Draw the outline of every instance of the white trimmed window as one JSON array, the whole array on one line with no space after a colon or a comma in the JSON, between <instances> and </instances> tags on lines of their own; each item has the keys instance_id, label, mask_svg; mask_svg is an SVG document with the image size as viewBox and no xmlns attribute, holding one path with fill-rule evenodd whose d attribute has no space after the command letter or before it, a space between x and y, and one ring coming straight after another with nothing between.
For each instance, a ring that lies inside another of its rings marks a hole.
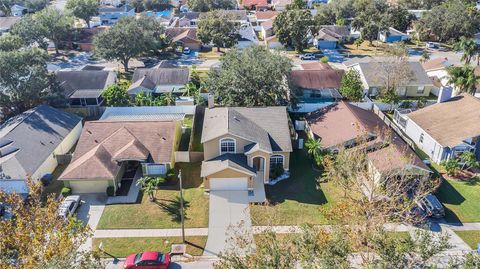
<instances>
[{"instance_id":1,"label":"white trimmed window","mask_svg":"<svg viewBox=\"0 0 480 269\"><path fill-rule=\"evenodd\" d=\"M236 149L235 141L234 139L226 138L227 139L222 139L220 142L220 154L231 153L235 153L235 147Z\"/></svg>"},{"instance_id":2,"label":"white trimmed window","mask_svg":"<svg viewBox=\"0 0 480 269\"><path fill-rule=\"evenodd\" d=\"M419 86L417 89L417 94L424 94L425 88L425 86Z\"/></svg>"},{"instance_id":3,"label":"white trimmed window","mask_svg":"<svg viewBox=\"0 0 480 269\"><path fill-rule=\"evenodd\" d=\"M162 164L145 164L145 174L148 175L164 175L167 173L167 169L166 165Z\"/></svg>"},{"instance_id":4,"label":"white trimmed window","mask_svg":"<svg viewBox=\"0 0 480 269\"><path fill-rule=\"evenodd\" d=\"M270 157L270 168L274 167L278 165L282 165L283 168L284 159L283 155L274 155Z\"/></svg>"}]
</instances>

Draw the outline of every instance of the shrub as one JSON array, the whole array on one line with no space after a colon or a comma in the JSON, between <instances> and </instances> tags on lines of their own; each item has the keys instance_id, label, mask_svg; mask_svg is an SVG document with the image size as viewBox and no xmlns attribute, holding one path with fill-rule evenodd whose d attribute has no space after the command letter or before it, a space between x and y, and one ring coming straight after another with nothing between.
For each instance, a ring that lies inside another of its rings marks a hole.
<instances>
[{"instance_id":1,"label":"shrub","mask_svg":"<svg viewBox=\"0 0 480 269\"><path fill-rule=\"evenodd\" d=\"M320 62L324 63L328 63L329 62L329 58L326 56L322 56L324 57L320 58Z\"/></svg>"},{"instance_id":2,"label":"shrub","mask_svg":"<svg viewBox=\"0 0 480 269\"><path fill-rule=\"evenodd\" d=\"M278 164L274 166L270 169L270 178L275 179L282 175L284 172L284 170L283 165L279 164Z\"/></svg>"},{"instance_id":3,"label":"shrub","mask_svg":"<svg viewBox=\"0 0 480 269\"><path fill-rule=\"evenodd\" d=\"M68 196L72 194L72 192L71 188L65 187L64 186L61 190L61 193L63 197L64 197Z\"/></svg>"},{"instance_id":4,"label":"shrub","mask_svg":"<svg viewBox=\"0 0 480 269\"><path fill-rule=\"evenodd\" d=\"M441 164L445 169L447 173L447 175L451 176L455 176L458 172L460 168L459 161L456 159L452 158L446 161L442 161Z\"/></svg>"},{"instance_id":5,"label":"shrub","mask_svg":"<svg viewBox=\"0 0 480 269\"><path fill-rule=\"evenodd\" d=\"M400 108L407 109L412 108L412 102L403 102L400 104Z\"/></svg>"},{"instance_id":6,"label":"shrub","mask_svg":"<svg viewBox=\"0 0 480 269\"><path fill-rule=\"evenodd\" d=\"M106 190L107 197L108 196L114 196L114 187L112 186L108 186Z\"/></svg>"}]
</instances>

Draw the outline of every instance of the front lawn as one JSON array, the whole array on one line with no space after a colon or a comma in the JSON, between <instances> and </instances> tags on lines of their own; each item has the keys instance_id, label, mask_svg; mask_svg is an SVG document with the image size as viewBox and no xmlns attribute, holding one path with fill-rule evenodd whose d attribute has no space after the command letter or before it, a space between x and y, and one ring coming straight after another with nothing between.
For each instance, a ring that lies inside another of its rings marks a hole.
<instances>
[{"instance_id":1,"label":"front lawn","mask_svg":"<svg viewBox=\"0 0 480 269\"><path fill-rule=\"evenodd\" d=\"M332 206L342 195L341 189L330 182L321 184L321 188L317 189L316 179L322 174L312 169L311 162L304 150L298 150L291 153L290 166L291 177L288 179L273 186L266 185L267 198L271 205L251 205L251 211L252 221L254 225L297 225L305 223L320 224L327 223L320 209Z\"/></svg>"},{"instance_id":2,"label":"front lawn","mask_svg":"<svg viewBox=\"0 0 480 269\"><path fill-rule=\"evenodd\" d=\"M476 230L472 230L470 231L455 231L456 234L466 243L473 249L476 250L480 241L480 231Z\"/></svg>"},{"instance_id":3,"label":"front lawn","mask_svg":"<svg viewBox=\"0 0 480 269\"><path fill-rule=\"evenodd\" d=\"M158 251L163 253L171 251L171 244L178 244L182 243L182 237L132 237L130 238L93 238L92 245L94 250L99 250L98 247L101 242L103 246L102 249L107 253L100 252L102 256L108 258L112 257L120 258L125 257L131 254L134 254L146 251ZM191 255L198 256L202 255L206 243L207 237L205 236L192 236L186 237L187 245L186 252Z\"/></svg>"},{"instance_id":4,"label":"front lawn","mask_svg":"<svg viewBox=\"0 0 480 269\"><path fill-rule=\"evenodd\" d=\"M178 182L174 182L161 187L156 194L157 202L150 202L148 196L144 195L140 197L141 201L135 204L111 205L106 206L98 225L96 229L116 229L149 228L177 228L181 227L179 209L178 203L175 203L175 199L179 194L179 189ZM200 227L208 227L208 198L204 194L203 188L201 188L202 180L200 177L200 163L183 163L176 166L182 169L182 174L184 190L184 199L190 204L186 209L186 214L185 227L191 228Z\"/></svg>"},{"instance_id":5,"label":"front lawn","mask_svg":"<svg viewBox=\"0 0 480 269\"><path fill-rule=\"evenodd\" d=\"M446 215L445 219L449 222L480 222L480 208L479 204L480 198L480 180L477 178L469 181L444 180L436 193L437 196L446 208Z\"/></svg>"}]
</instances>

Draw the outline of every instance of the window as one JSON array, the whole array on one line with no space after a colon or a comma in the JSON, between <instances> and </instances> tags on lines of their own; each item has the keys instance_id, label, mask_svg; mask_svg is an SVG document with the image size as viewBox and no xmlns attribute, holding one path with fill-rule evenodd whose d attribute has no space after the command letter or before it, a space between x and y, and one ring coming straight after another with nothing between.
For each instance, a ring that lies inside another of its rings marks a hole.
<instances>
[{"instance_id":1,"label":"window","mask_svg":"<svg viewBox=\"0 0 480 269\"><path fill-rule=\"evenodd\" d=\"M423 86L419 86L417 89L417 94L423 94L425 89L425 87Z\"/></svg>"},{"instance_id":2,"label":"window","mask_svg":"<svg viewBox=\"0 0 480 269\"><path fill-rule=\"evenodd\" d=\"M220 143L220 154L231 153L235 153L235 140L231 139L222 139Z\"/></svg>"},{"instance_id":3,"label":"window","mask_svg":"<svg viewBox=\"0 0 480 269\"><path fill-rule=\"evenodd\" d=\"M270 168L277 166L277 165L281 165L283 168L283 164L284 158L282 155L273 155L272 157L271 155L270 162Z\"/></svg>"},{"instance_id":4,"label":"window","mask_svg":"<svg viewBox=\"0 0 480 269\"><path fill-rule=\"evenodd\" d=\"M423 143L424 139L424 135L423 132L420 136L419 141L421 143Z\"/></svg>"},{"instance_id":5,"label":"window","mask_svg":"<svg viewBox=\"0 0 480 269\"><path fill-rule=\"evenodd\" d=\"M162 175L166 174L167 170L165 165L163 164L145 164L145 169L144 173L147 175Z\"/></svg>"}]
</instances>

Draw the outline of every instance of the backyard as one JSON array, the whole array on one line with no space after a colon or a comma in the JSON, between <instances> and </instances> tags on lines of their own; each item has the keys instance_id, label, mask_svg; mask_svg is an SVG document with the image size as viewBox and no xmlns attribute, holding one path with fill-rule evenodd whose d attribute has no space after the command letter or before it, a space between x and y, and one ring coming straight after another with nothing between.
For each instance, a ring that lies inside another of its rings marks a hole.
<instances>
[{"instance_id":1,"label":"backyard","mask_svg":"<svg viewBox=\"0 0 480 269\"><path fill-rule=\"evenodd\" d=\"M305 150L297 150L292 153L290 166L291 176L290 178L273 186L266 185L267 198L271 204L267 205L251 205L251 211L252 221L254 225L297 225L305 223L320 224L326 223L326 220L321 211L322 209L334 205L340 198L342 194L341 189L330 182L320 184L320 189L317 189L317 178L322 174L312 169L311 162Z\"/></svg>"},{"instance_id":2,"label":"backyard","mask_svg":"<svg viewBox=\"0 0 480 269\"><path fill-rule=\"evenodd\" d=\"M178 179L172 182L168 182L160 187L155 196L158 199L154 202L150 202L147 195L140 195L138 203L134 204L111 205L106 206L98 225L97 229L114 229L145 228L177 228L181 227L180 220L180 209L176 199L179 194L179 190ZM181 169L184 189L184 198L188 204L186 207L186 214L185 227L191 228L208 226L208 198L204 194L203 188L201 187L202 181L200 177L200 163L177 163L176 170Z\"/></svg>"},{"instance_id":3,"label":"backyard","mask_svg":"<svg viewBox=\"0 0 480 269\"><path fill-rule=\"evenodd\" d=\"M477 177L468 181L461 181L444 179L436 194L439 199L446 208L446 214L445 218L447 222L480 222L480 207L478 202L480 199L480 181Z\"/></svg>"},{"instance_id":4,"label":"backyard","mask_svg":"<svg viewBox=\"0 0 480 269\"><path fill-rule=\"evenodd\" d=\"M178 244L182 243L182 237L132 237L128 238L94 238L92 242L93 248L94 250L98 250L101 242L104 253L100 252L102 257L111 258L109 257L121 258L133 254L148 251L171 252L171 244ZM202 255L206 242L207 236L192 236L186 237L187 245L186 252L191 255L198 256Z\"/></svg>"}]
</instances>

